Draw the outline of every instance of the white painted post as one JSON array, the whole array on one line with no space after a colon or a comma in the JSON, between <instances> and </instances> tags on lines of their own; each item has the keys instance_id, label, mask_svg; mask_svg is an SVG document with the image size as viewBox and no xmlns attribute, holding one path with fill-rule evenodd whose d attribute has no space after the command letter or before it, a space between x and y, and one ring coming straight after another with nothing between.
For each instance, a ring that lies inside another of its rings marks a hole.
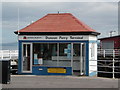
<instances>
[{"instance_id":1,"label":"white painted post","mask_svg":"<svg viewBox=\"0 0 120 90\"><path fill-rule=\"evenodd\" d=\"M11 52L11 51L9 49L9 56L11 60L11 55L12 57Z\"/></svg>"},{"instance_id":2,"label":"white painted post","mask_svg":"<svg viewBox=\"0 0 120 90\"><path fill-rule=\"evenodd\" d=\"M71 61L72 73L73 75L73 43L71 43Z\"/></svg>"},{"instance_id":3,"label":"white painted post","mask_svg":"<svg viewBox=\"0 0 120 90\"><path fill-rule=\"evenodd\" d=\"M26 56L28 59L28 55L27 46L28 44L24 44L26 45Z\"/></svg>"},{"instance_id":4,"label":"white painted post","mask_svg":"<svg viewBox=\"0 0 120 90\"><path fill-rule=\"evenodd\" d=\"M59 66L59 43L57 43L57 66Z\"/></svg>"},{"instance_id":5,"label":"white painted post","mask_svg":"<svg viewBox=\"0 0 120 90\"><path fill-rule=\"evenodd\" d=\"M115 64L114 66L115 62L115 58L114 60L115 56L115 52L113 48L113 78L115 78L114 72L115 74L114 70L115 72Z\"/></svg>"},{"instance_id":6,"label":"white painted post","mask_svg":"<svg viewBox=\"0 0 120 90\"><path fill-rule=\"evenodd\" d=\"M115 78L114 73L115 65L114 67L114 63L115 59L114 61L115 53L113 49L113 80Z\"/></svg>"},{"instance_id":7,"label":"white painted post","mask_svg":"<svg viewBox=\"0 0 120 90\"><path fill-rule=\"evenodd\" d=\"M114 75L114 67L115 69L114 62L114 57L113 59L113 78L115 78Z\"/></svg>"},{"instance_id":8,"label":"white painted post","mask_svg":"<svg viewBox=\"0 0 120 90\"><path fill-rule=\"evenodd\" d=\"M3 59L3 51L1 51L1 59Z\"/></svg>"},{"instance_id":9,"label":"white painted post","mask_svg":"<svg viewBox=\"0 0 120 90\"><path fill-rule=\"evenodd\" d=\"M81 43L81 45L80 50L81 48L80 55L80 75L84 74L82 72L83 68L83 64L82 53L82 47L83 43Z\"/></svg>"},{"instance_id":10,"label":"white painted post","mask_svg":"<svg viewBox=\"0 0 120 90\"><path fill-rule=\"evenodd\" d=\"M103 53L104 59L105 57L105 50L104 48Z\"/></svg>"}]
</instances>

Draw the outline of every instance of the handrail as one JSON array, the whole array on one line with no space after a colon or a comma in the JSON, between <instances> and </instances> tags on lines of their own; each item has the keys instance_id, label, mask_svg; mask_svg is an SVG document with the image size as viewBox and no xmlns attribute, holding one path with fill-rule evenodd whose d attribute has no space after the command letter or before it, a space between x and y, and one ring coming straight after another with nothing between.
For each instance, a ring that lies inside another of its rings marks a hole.
<instances>
[{"instance_id":1,"label":"handrail","mask_svg":"<svg viewBox=\"0 0 120 90\"><path fill-rule=\"evenodd\" d=\"M18 59L18 50L0 50L0 59L6 59L4 58L14 59Z\"/></svg>"},{"instance_id":2,"label":"handrail","mask_svg":"<svg viewBox=\"0 0 120 90\"><path fill-rule=\"evenodd\" d=\"M93 71L93 72L98 72L98 73L112 73L114 79L115 78L115 74L118 73L120 74L120 72L117 69L120 69L120 66L114 64L120 62L120 60L116 60L114 59L114 56L112 60L89 60L94 62L95 61L96 62L97 61L98 64L97 64L97 66L99 68L101 67L101 68L111 68L112 71L111 72L110 71L105 71L105 70L101 71L99 69L98 71ZM104 64L104 62L109 62L110 63ZM102 61L103 63L100 63ZM93 65L90 65L90 66L93 66ZM117 68L117 69L116 68Z\"/></svg>"},{"instance_id":3,"label":"handrail","mask_svg":"<svg viewBox=\"0 0 120 90\"><path fill-rule=\"evenodd\" d=\"M115 56L120 56L120 49L98 49L98 56L103 56L105 58L110 55L111 57L112 55L112 58L108 60L106 59L107 60L102 59L102 60L98 58L98 60L89 60L91 61L95 61L96 63L96 61L101 64L96 66L99 67L105 68L104 67L112 68L113 71L109 72L110 71L96 71L99 72L108 73L112 73L113 74L113 78L115 78L114 74L116 73L120 73L120 72L116 72L116 70L115 72L116 68L120 68L120 66L115 66L114 67L115 63L120 62L120 58L119 60L115 58L117 57ZM18 59L18 50L0 50L0 59L8 58L13 59ZM109 65L110 64L104 65L101 63L99 62L106 62L111 64ZM92 66L91 64L90 66Z\"/></svg>"},{"instance_id":4,"label":"handrail","mask_svg":"<svg viewBox=\"0 0 120 90\"><path fill-rule=\"evenodd\" d=\"M120 56L120 49L99 49L97 50L98 56L104 56L102 57L110 56L115 57Z\"/></svg>"}]
</instances>

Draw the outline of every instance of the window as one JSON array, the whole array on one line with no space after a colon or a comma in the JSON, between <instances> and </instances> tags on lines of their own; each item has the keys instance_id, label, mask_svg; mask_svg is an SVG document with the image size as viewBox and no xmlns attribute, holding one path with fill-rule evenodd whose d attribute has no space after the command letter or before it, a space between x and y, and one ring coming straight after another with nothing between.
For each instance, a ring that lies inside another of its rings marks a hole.
<instances>
[{"instance_id":1,"label":"window","mask_svg":"<svg viewBox=\"0 0 120 90\"><path fill-rule=\"evenodd\" d=\"M67 59L71 60L71 44L69 43L60 43L59 46L59 60L69 60Z\"/></svg>"},{"instance_id":2,"label":"window","mask_svg":"<svg viewBox=\"0 0 120 90\"><path fill-rule=\"evenodd\" d=\"M82 52L81 51L81 44L79 43L73 43L73 52L72 51L72 44L70 43L33 43L33 65L37 65L50 66L72 66L72 59L74 60L74 63L73 63L76 68L77 65L76 64L80 65L80 56L81 54L79 53L83 53L84 53L84 49L82 49ZM83 44L82 47L82 48L86 48L85 47ZM73 57L72 58L72 53L73 53ZM83 56L85 55L83 54L82 54Z\"/></svg>"},{"instance_id":3,"label":"window","mask_svg":"<svg viewBox=\"0 0 120 90\"><path fill-rule=\"evenodd\" d=\"M56 43L35 43L33 44L33 53L34 55L33 55L33 59L35 60L33 62L34 64L42 64L42 65L45 65L46 62L45 60L50 61L50 60L58 59L54 57L57 57L57 44ZM39 60L42 60L39 62ZM40 63L41 62L41 63Z\"/></svg>"}]
</instances>

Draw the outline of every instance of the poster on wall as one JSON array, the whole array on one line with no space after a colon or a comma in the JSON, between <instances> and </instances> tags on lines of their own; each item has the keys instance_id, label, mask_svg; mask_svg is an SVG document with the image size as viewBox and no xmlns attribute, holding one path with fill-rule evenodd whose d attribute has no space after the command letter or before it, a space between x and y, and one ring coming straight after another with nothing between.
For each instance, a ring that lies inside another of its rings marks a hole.
<instances>
[{"instance_id":1,"label":"poster on wall","mask_svg":"<svg viewBox=\"0 0 120 90\"><path fill-rule=\"evenodd\" d=\"M41 58L38 59L38 64L43 64L43 59Z\"/></svg>"},{"instance_id":2,"label":"poster on wall","mask_svg":"<svg viewBox=\"0 0 120 90\"><path fill-rule=\"evenodd\" d=\"M38 64L37 54L34 54L34 64Z\"/></svg>"}]
</instances>

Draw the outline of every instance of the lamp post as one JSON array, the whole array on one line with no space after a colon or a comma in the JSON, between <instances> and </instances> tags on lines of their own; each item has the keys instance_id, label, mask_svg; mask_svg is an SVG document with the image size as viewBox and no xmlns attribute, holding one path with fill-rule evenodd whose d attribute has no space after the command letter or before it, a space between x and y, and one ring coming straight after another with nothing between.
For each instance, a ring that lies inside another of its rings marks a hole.
<instances>
[{"instance_id":1,"label":"lamp post","mask_svg":"<svg viewBox=\"0 0 120 90\"><path fill-rule=\"evenodd\" d=\"M110 37L112 37L113 32L117 32L115 31L110 31Z\"/></svg>"}]
</instances>

